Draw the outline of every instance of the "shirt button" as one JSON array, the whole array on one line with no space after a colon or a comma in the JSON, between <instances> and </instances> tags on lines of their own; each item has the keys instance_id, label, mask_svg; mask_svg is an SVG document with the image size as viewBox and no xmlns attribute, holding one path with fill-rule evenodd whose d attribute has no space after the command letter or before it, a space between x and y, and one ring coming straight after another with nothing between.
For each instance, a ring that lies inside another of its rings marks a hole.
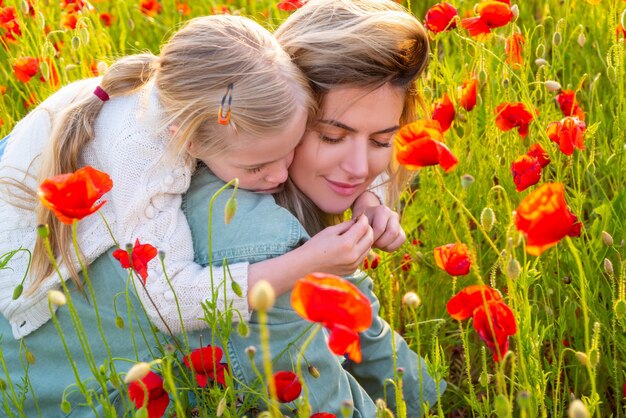
<instances>
[{"instance_id":1,"label":"shirt button","mask_svg":"<svg viewBox=\"0 0 626 418\"><path fill-rule=\"evenodd\" d=\"M153 205L148 205L145 210L145 216L150 219L154 218L155 214L155 209Z\"/></svg>"}]
</instances>

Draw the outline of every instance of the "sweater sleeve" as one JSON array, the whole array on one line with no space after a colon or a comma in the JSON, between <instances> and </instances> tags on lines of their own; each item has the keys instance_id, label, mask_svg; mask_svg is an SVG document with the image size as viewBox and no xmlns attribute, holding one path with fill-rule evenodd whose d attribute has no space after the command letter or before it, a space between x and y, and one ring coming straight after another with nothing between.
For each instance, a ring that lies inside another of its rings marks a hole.
<instances>
[{"instance_id":1,"label":"sweater sleeve","mask_svg":"<svg viewBox=\"0 0 626 418\"><path fill-rule=\"evenodd\" d=\"M194 164L190 157L169 158L164 155L165 146L170 137L165 133L159 134L149 123L145 128L128 131L124 130L109 136L115 144L102 144L110 154L105 159L112 164L108 172L114 184L109 201L114 212L113 217L116 222L116 236L121 246L139 239L140 243L150 243L164 255L164 270L158 258L153 259L148 266L148 276L145 284L134 275L137 292L151 320L163 331L181 332L181 322L187 331L205 328L203 302L213 300L220 311L226 304L239 311L243 320L249 319L247 299L248 263L239 263L230 266L230 273L241 289L241 296L237 296L230 283L231 277L225 275L222 267L203 267L194 262L194 251L190 229L181 207L182 196L188 189ZM233 315L234 320L239 320L239 315Z\"/></svg>"}]
</instances>

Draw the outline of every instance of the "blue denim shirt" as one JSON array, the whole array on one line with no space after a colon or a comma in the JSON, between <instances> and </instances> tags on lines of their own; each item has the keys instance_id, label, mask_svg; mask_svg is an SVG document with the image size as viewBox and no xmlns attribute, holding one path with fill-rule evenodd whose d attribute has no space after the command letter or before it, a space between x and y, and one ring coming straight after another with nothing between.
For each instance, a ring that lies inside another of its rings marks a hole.
<instances>
[{"instance_id":1,"label":"blue denim shirt","mask_svg":"<svg viewBox=\"0 0 626 418\"><path fill-rule=\"evenodd\" d=\"M237 193L237 211L229 224L225 224L224 209L233 192L233 188L229 188L216 197L213 205L212 240L212 265L221 265L224 258L230 263L247 261L253 263L283 255L299 246L310 238L297 219L287 210L277 205L272 195L261 194L239 189ZM213 175L206 166L201 165L194 174L189 190L183 199L182 208L191 227L195 253L195 262L202 265L209 265L209 232L206 206L210 199L225 183Z\"/></svg>"}]
</instances>

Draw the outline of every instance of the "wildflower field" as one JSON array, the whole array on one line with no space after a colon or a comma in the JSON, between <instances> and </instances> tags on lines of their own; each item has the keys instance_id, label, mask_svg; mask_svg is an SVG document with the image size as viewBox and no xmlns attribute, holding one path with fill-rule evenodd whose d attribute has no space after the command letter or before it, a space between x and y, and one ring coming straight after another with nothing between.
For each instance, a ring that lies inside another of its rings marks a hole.
<instances>
[{"instance_id":1,"label":"wildflower field","mask_svg":"<svg viewBox=\"0 0 626 418\"><path fill-rule=\"evenodd\" d=\"M427 26L431 41L431 60L420 88L431 112L423 120L400 131L396 142L398 161L420 171L402 198L402 222L409 239L395 254L378 253L365 261L363 268L373 277L381 304L381 314L429 363L431 375L447 380L447 389L429 414L444 417L626 416L626 390L626 164L626 0L484 0L480 1L452 0L448 3L410 1L404 4ZM116 57L147 51L155 52L183 21L198 16L222 13L247 15L272 30L298 6L298 2L179 0L0 0L0 137L4 137L27 112L60 87L76 80L102 74ZM185 415L182 395L192 391L202 401L200 416L243 416L246 409L236 402L246 394L233 392L232 382L219 367L210 373L197 378L212 381L204 392L179 389L169 410ZM0 414L19 416L20 382L7 382L0 373L3 406ZM293 376L277 373L273 396L286 403L293 402ZM146 416L143 389L131 385L123 392L129 394L128 415ZM172 353L166 349L152 365L154 384L162 390L160 375L167 375ZM183 360L191 370L198 359L192 354ZM105 374L104 378L121 387L120 377ZM150 410L153 417L163 406L163 400ZM207 354L211 358L223 356L221 351ZM380 417L390 414L381 406ZM231 332L246 332L234 326Z\"/></svg>"}]
</instances>

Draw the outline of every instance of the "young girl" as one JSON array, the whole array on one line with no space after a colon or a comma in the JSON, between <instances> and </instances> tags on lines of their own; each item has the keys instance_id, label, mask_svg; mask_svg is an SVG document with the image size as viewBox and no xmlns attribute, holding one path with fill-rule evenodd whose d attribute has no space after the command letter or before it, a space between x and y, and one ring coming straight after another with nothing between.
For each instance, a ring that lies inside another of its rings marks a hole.
<instances>
[{"instance_id":1,"label":"young girl","mask_svg":"<svg viewBox=\"0 0 626 418\"><path fill-rule=\"evenodd\" d=\"M221 15L193 19L169 40L158 57L148 54L125 57L114 63L103 77L76 82L55 93L20 122L11 133L0 166L4 201L0 201L0 255L21 248L32 251L32 263L26 250L17 253L0 273L0 310L10 323L15 339L28 335L50 319L47 290L60 287L60 277L54 272L41 238L36 234L36 225L49 224L51 249L57 255L63 280L71 277L80 288L79 265L73 251L70 227L59 222L54 215L33 197L41 180L89 165L110 175L114 184L100 213L81 220L78 226L78 244L88 265L114 244L104 219L121 245L134 242L150 243L164 253L170 287L161 268L150 269L145 292L138 283L139 295L152 321L160 328L180 332L181 317L187 330L203 327L201 302L211 297L211 273L218 284L223 278L222 268L203 268L195 263L190 230L181 208L181 196L188 188L196 159L203 161L218 176L227 181L237 176L241 188L266 193L277 191L287 177L287 170L304 129L312 104L306 80L268 31L247 18ZM332 261L331 270L340 273L360 262L372 242L364 241L352 255ZM246 320L249 316L247 300L219 287L219 300L232 302ZM231 274L246 295L248 284L248 262L231 265ZM14 301L13 292L30 266L25 292ZM364 220L352 236L340 237L355 241L369 232ZM257 279L266 272L262 263L249 273ZM310 260L304 271L315 270ZM172 288L178 299L177 307Z\"/></svg>"}]
</instances>

